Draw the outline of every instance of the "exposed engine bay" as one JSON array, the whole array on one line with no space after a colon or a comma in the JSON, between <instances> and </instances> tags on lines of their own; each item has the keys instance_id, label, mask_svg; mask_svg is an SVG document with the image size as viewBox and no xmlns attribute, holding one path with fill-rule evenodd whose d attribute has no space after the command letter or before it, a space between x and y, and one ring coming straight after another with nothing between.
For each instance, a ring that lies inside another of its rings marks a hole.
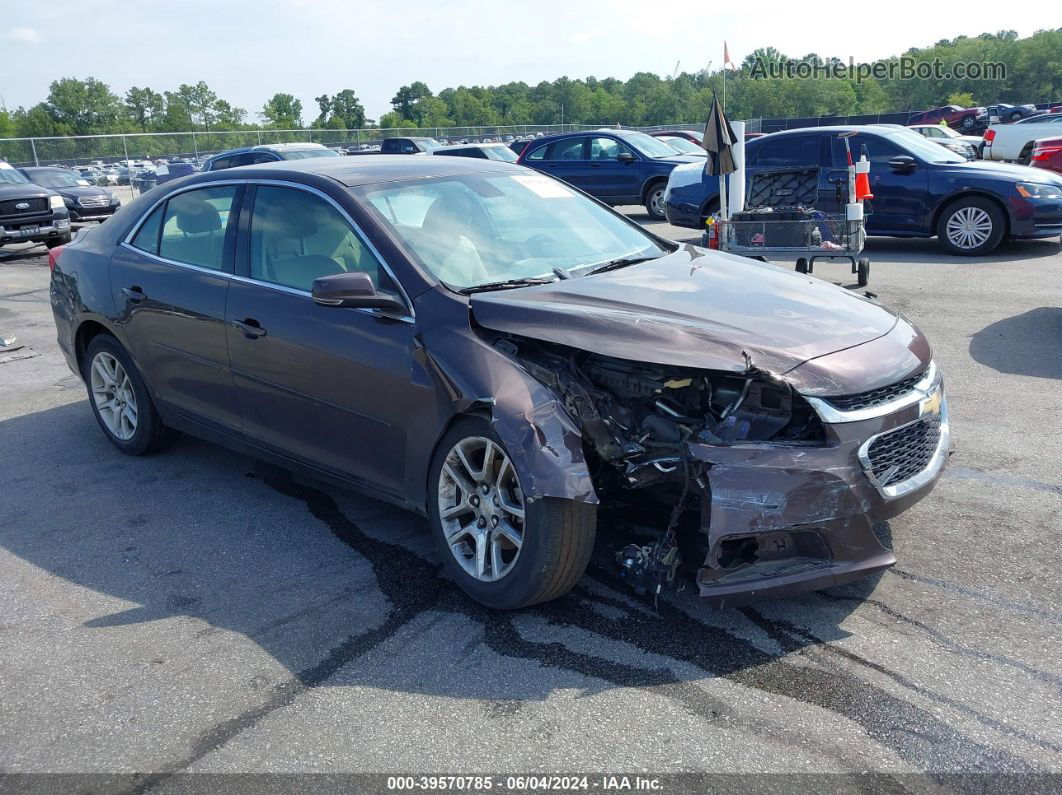
<instances>
[{"instance_id":1,"label":"exposed engine bay","mask_svg":"<svg viewBox=\"0 0 1062 795\"><path fill-rule=\"evenodd\" d=\"M537 380L552 389L562 400L566 410L580 424L586 454L602 505L621 507L626 516L643 515L656 536L648 544L629 544L616 555L621 573L639 593L658 594L666 584L674 583L679 566L686 558L693 566L705 559L711 515L711 488L707 474L713 464L689 454L690 443L723 447L763 444L791 446L817 446L825 443L824 429L813 409L788 383L756 367L746 354L743 370L719 372L628 361L509 335L495 341L494 346L521 364ZM723 568L743 565L742 555L721 555L716 562Z\"/></svg>"}]
</instances>

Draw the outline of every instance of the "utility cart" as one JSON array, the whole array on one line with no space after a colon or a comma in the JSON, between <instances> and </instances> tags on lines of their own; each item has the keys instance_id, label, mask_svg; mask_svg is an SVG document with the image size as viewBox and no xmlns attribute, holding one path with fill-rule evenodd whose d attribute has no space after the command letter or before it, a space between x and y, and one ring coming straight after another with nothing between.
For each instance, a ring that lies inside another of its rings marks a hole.
<instances>
[{"instance_id":1,"label":"utility cart","mask_svg":"<svg viewBox=\"0 0 1062 795\"><path fill-rule=\"evenodd\" d=\"M816 259L848 259L860 287L869 284L870 260L862 255L866 237L861 204L856 218L850 218L847 212L829 213L813 209L818 196L819 172L817 168L790 168L757 173L751 181L746 205L749 209L735 214L729 219L714 221L714 236L719 250L763 260L795 258L795 270L802 273L812 273ZM838 204L844 209L841 187L837 186Z\"/></svg>"}]
</instances>

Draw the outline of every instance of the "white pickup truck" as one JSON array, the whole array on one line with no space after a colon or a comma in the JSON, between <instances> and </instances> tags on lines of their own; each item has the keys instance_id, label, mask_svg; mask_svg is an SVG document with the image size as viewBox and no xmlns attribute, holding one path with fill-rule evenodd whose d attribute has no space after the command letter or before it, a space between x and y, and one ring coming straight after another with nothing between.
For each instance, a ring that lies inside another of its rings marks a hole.
<instances>
[{"instance_id":1,"label":"white pickup truck","mask_svg":"<svg viewBox=\"0 0 1062 795\"><path fill-rule=\"evenodd\" d=\"M998 160L1015 161L1028 164L1034 143L1037 139L1062 136L1062 112L1029 117L1012 123L991 125L984 135L983 158L987 160Z\"/></svg>"}]
</instances>

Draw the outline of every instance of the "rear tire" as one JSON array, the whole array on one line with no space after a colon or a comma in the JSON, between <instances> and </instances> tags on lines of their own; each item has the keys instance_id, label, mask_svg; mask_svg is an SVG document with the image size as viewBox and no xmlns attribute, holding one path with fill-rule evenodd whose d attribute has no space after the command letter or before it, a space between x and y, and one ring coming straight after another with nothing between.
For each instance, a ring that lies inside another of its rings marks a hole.
<instances>
[{"instance_id":1,"label":"rear tire","mask_svg":"<svg viewBox=\"0 0 1062 795\"><path fill-rule=\"evenodd\" d=\"M666 220L666 216L664 206L664 193L666 189L666 182L659 181L649 186L645 195L645 207L648 214L653 220Z\"/></svg>"},{"instance_id":2,"label":"rear tire","mask_svg":"<svg viewBox=\"0 0 1062 795\"><path fill-rule=\"evenodd\" d=\"M90 405L96 419L108 440L122 452L131 455L141 455L162 449L177 438L178 433L164 425L156 409L143 379L128 353L114 337L108 334L101 334L92 339L85 353L82 368L82 376L88 391Z\"/></svg>"},{"instance_id":3,"label":"rear tire","mask_svg":"<svg viewBox=\"0 0 1062 795\"><path fill-rule=\"evenodd\" d=\"M469 597L490 608L505 610L519 608L555 599L567 593L584 573L593 548L596 525L596 505L553 497L525 500L520 484L521 473L512 468L512 458L486 418L468 416L459 420L441 440L430 467L427 511L434 540L449 574ZM509 530L492 530L496 516ZM510 539L518 537L520 542L516 547ZM523 514L522 519L512 512L519 509Z\"/></svg>"},{"instance_id":4,"label":"rear tire","mask_svg":"<svg viewBox=\"0 0 1062 795\"><path fill-rule=\"evenodd\" d=\"M1002 240L1005 232L1005 223L1003 213L999 206L989 199L975 197L956 201L946 207L938 219L937 228L938 241L950 253L965 256L976 256L988 254L996 248Z\"/></svg>"}]
</instances>

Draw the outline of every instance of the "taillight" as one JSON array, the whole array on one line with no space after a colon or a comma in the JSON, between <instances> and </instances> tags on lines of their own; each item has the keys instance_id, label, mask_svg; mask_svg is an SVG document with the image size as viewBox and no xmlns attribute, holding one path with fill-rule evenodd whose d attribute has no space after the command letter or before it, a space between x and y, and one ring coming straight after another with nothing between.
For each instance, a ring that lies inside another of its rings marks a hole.
<instances>
[{"instance_id":1,"label":"taillight","mask_svg":"<svg viewBox=\"0 0 1062 795\"><path fill-rule=\"evenodd\" d=\"M1034 148L1031 160L1047 160L1051 158L1062 151L1062 144L1046 146L1038 145Z\"/></svg>"},{"instance_id":2,"label":"taillight","mask_svg":"<svg viewBox=\"0 0 1062 795\"><path fill-rule=\"evenodd\" d=\"M988 143L992 142L996 136L996 131L989 128L984 134L983 139Z\"/></svg>"},{"instance_id":3,"label":"taillight","mask_svg":"<svg viewBox=\"0 0 1062 795\"><path fill-rule=\"evenodd\" d=\"M54 272L59 256L65 248L62 245L48 250L48 263L50 272Z\"/></svg>"}]
</instances>

